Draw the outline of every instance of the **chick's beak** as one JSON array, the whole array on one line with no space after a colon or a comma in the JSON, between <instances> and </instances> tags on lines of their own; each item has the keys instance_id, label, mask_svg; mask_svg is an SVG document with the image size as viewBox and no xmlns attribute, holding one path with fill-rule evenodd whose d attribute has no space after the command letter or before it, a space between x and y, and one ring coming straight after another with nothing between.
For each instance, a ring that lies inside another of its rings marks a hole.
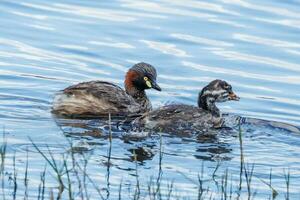
<instances>
[{"instance_id":1,"label":"chick's beak","mask_svg":"<svg viewBox=\"0 0 300 200\"><path fill-rule=\"evenodd\" d=\"M240 96L239 98L234 92L230 92L232 93L229 93L229 100L239 101L240 100Z\"/></svg>"},{"instance_id":2,"label":"chick's beak","mask_svg":"<svg viewBox=\"0 0 300 200\"><path fill-rule=\"evenodd\" d=\"M152 88L156 90L161 91L162 90L158 84L154 81L152 81Z\"/></svg>"}]
</instances>

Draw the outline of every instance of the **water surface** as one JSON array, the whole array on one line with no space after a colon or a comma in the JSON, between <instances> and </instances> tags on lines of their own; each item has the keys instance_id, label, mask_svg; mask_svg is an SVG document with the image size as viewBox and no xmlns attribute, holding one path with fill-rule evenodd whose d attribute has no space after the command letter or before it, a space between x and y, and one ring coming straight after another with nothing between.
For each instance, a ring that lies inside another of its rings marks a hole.
<instances>
[{"instance_id":1,"label":"water surface","mask_svg":"<svg viewBox=\"0 0 300 200\"><path fill-rule=\"evenodd\" d=\"M237 0L189 1L172 0L142 1L123 0L106 2L98 1L75 1L1 0L0 5L0 111L1 125L5 130L8 143L8 164L12 164L12 156L16 154L16 163L20 180L24 170L27 150L29 151L30 175L29 181L30 185L29 197L36 200L36 189L39 183L39 176L45 164L44 159L36 152L28 138L29 136L43 151L48 146L58 156L68 150L67 138L71 138L78 146L87 148L86 154L90 154L89 171L102 187L111 189L110 198L116 199L119 185L122 179L125 187L130 183L135 185L133 150L138 151L138 168L141 184L146 184L151 176L158 176L160 139L156 136L137 141L125 140L116 133L112 146L112 164L109 174L105 165L109 145L107 137L91 137L88 130L81 127L72 126L67 129L61 129L51 115L51 103L55 92L75 83L91 80L103 80L110 81L122 86L125 71L135 63L142 61L150 63L156 67L158 72L158 81L163 89L161 93L154 91L146 91L155 107L171 102L178 102L196 105L198 91L210 81L217 78L227 80L241 98L241 102L231 102L219 105L223 112L236 114L242 116L288 123L296 126L300 126L300 58L299 1L251 1ZM228 169L232 175L234 181L238 182L240 166L240 145L237 131L227 135L223 134L213 141L203 141L193 138L189 140L176 137L164 137L162 142L164 155L162 165L163 177L165 181L173 182L179 196L197 197L197 186L192 180L196 181L203 165L207 180L220 162L220 175ZM299 198L300 166L300 139L299 134L268 126L250 126L244 125L243 147L246 163L255 163L253 183L257 199L267 199L271 190L261 180L267 181L272 168L274 186L279 193L278 199L284 199L285 189L284 173L289 169L291 174L290 199ZM50 175L47 188L56 187ZM220 190L212 183L208 183L213 192ZM8 165L7 172L12 171L12 165ZM11 186L6 186L7 192L11 192ZM20 198L23 194L22 185L20 188ZM87 136L82 137L82 132L87 132ZM95 123L93 127L98 128L99 124ZM246 190L242 194L247 196Z\"/></svg>"}]
</instances>

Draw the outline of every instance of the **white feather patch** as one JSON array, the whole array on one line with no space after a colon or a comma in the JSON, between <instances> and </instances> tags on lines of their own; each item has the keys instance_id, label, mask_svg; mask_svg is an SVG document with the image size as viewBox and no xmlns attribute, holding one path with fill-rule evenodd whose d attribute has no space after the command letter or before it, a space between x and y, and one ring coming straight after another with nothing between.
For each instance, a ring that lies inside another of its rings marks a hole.
<instances>
[{"instance_id":1,"label":"white feather patch","mask_svg":"<svg viewBox=\"0 0 300 200\"><path fill-rule=\"evenodd\" d=\"M227 92L228 91L221 89L223 90L216 90L210 91L212 90L207 90L202 94L205 95L209 95L210 94L214 96L216 95L220 95Z\"/></svg>"}]
</instances>

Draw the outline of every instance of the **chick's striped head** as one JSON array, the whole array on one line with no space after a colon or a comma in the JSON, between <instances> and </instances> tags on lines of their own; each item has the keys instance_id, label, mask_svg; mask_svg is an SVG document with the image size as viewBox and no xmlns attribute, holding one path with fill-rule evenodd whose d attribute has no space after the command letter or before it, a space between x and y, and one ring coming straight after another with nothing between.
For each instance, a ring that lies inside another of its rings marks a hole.
<instances>
[{"instance_id":1,"label":"chick's striped head","mask_svg":"<svg viewBox=\"0 0 300 200\"><path fill-rule=\"evenodd\" d=\"M209 83L201 92L200 96L205 96L215 102L223 102L233 100L238 101L240 98L233 92L232 87L232 86L225 81L217 79Z\"/></svg>"}]
</instances>

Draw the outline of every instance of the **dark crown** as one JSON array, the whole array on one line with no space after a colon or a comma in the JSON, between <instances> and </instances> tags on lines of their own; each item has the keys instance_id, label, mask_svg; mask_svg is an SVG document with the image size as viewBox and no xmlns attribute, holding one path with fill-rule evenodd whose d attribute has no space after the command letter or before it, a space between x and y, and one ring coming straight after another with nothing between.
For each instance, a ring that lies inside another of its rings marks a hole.
<instances>
[{"instance_id":1,"label":"dark crown","mask_svg":"<svg viewBox=\"0 0 300 200\"><path fill-rule=\"evenodd\" d=\"M152 80L156 80L157 75L156 70L152 65L142 62L135 64L130 70L136 71L137 72L145 76L146 76Z\"/></svg>"}]
</instances>

